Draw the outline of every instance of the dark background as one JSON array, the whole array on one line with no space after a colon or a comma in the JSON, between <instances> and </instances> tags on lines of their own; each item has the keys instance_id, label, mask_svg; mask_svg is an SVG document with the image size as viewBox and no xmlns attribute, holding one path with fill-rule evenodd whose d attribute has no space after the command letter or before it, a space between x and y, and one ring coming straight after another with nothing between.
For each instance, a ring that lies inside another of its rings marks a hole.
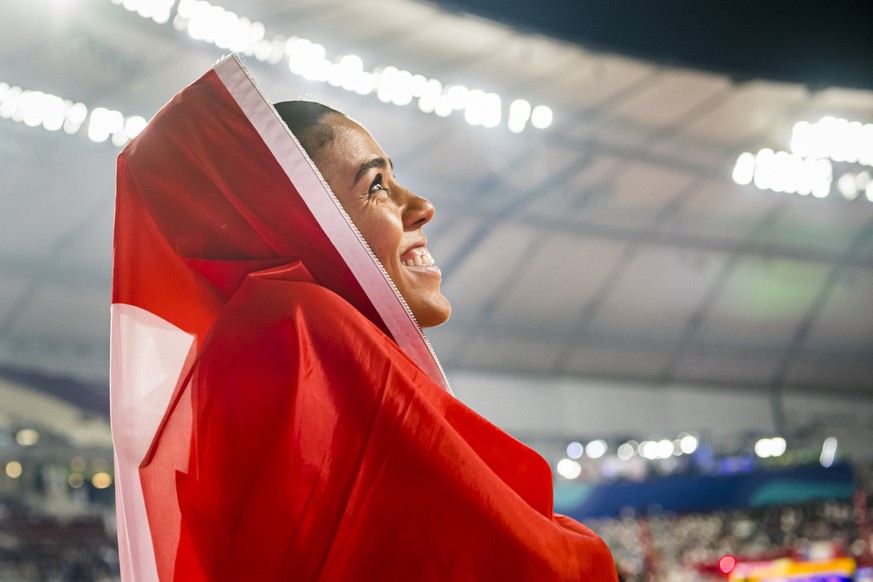
<instances>
[{"instance_id":1,"label":"dark background","mask_svg":"<svg viewBox=\"0 0 873 582\"><path fill-rule=\"evenodd\" d=\"M555 37L583 45L590 49L601 49L682 67L697 68L730 75L739 81L750 78L762 78L807 84L813 90L834 86L873 89L873 2L794 2L759 0L720 1L696 0L643 1L599 0L439 0L438 4L448 9L486 17L526 31Z\"/></svg>"}]
</instances>

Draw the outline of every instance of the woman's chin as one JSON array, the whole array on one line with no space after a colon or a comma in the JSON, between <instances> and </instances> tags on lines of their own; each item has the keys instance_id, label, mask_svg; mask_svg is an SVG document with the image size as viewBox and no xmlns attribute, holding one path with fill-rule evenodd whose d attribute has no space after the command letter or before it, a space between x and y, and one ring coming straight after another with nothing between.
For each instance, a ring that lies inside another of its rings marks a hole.
<instances>
[{"instance_id":1,"label":"woman's chin","mask_svg":"<svg viewBox=\"0 0 873 582\"><path fill-rule=\"evenodd\" d=\"M449 302L444 296L440 295L439 298L429 301L423 305L409 306L414 314L419 325L423 328L430 328L438 326L446 322L449 318L451 314L451 307Z\"/></svg>"}]
</instances>

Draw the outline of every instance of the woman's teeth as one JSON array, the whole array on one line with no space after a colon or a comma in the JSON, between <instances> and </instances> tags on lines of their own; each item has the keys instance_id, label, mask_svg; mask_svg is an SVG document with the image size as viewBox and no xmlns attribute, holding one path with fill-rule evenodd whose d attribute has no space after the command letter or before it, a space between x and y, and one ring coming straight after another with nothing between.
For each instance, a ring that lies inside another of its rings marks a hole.
<instances>
[{"instance_id":1,"label":"woman's teeth","mask_svg":"<svg viewBox=\"0 0 873 582\"><path fill-rule=\"evenodd\" d=\"M421 248L415 250L411 257L407 254L406 258L402 260L402 265L409 267L417 266L420 267L430 267L435 265L434 259L426 248Z\"/></svg>"}]
</instances>

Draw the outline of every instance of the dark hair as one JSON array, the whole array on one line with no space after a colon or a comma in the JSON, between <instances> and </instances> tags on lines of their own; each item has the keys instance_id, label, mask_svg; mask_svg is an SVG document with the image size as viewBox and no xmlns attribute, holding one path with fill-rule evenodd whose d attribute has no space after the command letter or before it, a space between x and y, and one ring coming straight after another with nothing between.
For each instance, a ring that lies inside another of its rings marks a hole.
<instances>
[{"instance_id":1,"label":"dark hair","mask_svg":"<svg viewBox=\"0 0 873 582\"><path fill-rule=\"evenodd\" d=\"M323 122L325 117L332 114L345 116L340 112L319 102L303 101L285 101L274 105L280 116L299 141L310 158L315 160L320 150L334 139L334 131L332 125Z\"/></svg>"}]
</instances>

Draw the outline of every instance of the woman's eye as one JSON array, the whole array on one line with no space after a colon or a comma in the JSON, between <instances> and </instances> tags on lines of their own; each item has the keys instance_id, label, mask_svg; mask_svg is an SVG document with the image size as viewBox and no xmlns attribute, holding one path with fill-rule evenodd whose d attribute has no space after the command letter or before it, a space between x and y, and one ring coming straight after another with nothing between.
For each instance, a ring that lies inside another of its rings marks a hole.
<instances>
[{"instance_id":1,"label":"woman's eye","mask_svg":"<svg viewBox=\"0 0 873 582\"><path fill-rule=\"evenodd\" d=\"M376 193L381 190L387 190L382 183L383 178L381 173L377 174L368 191L368 194L372 195Z\"/></svg>"}]
</instances>

